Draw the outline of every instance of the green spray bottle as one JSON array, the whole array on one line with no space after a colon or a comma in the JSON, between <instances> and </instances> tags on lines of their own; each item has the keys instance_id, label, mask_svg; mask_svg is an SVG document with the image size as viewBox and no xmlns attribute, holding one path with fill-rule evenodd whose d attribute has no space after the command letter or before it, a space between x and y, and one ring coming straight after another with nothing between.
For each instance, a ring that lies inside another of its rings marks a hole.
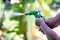
<instances>
[{"instance_id":1,"label":"green spray bottle","mask_svg":"<svg viewBox=\"0 0 60 40\"><path fill-rule=\"evenodd\" d=\"M41 11L34 10L30 10L27 14L24 15L34 15L36 17L34 18L38 18L42 17L41 14L37 14Z\"/></svg>"}]
</instances>

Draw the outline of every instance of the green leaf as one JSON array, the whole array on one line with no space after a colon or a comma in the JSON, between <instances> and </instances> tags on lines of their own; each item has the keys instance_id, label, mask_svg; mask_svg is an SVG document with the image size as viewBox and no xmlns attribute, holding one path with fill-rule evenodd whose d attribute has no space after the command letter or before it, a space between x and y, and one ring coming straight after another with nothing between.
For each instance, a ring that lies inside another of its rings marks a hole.
<instances>
[{"instance_id":1,"label":"green leaf","mask_svg":"<svg viewBox=\"0 0 60 40\"><path fill-rule=\"evenodd\" d=\"M20 12L24 13L25 12L25 8L18 6L21 4L19 3L14 3L16 4L12 4L12 9L16 12Z\"/></svg>"},{"instance_id":2,"label":"green leaf","mask_svg":"<svg viewBox=\"0 0 60 40\"><path fill-rule=\"evenodd\" d=\"M18 31L14 31L18 34L23 34L22 22L22 19L26 17L24 16L14 16L16 17L11 17L10 20L14 20L19 22L18 26L15 28L18 28ZM15 30L15 29L14 28L14 30Z\"/></svg>"},{"instance_id":3,"label":"green leaf","mask_svg":"<svg viewBox=\"0 0 60 40\"><path fill-rule=\"evenodd\" d=\"M2 0L0 0L0 10L2 10Z\"/></svg>"},{"instance_id":4,"label":"green leaf","mask_svg":"<svg viewBox=\"0 0 60 40\"><path fill-rule=\"evenodd\" d=\"M26 3L34 3L35 0L25 0Z\"/></svg>"}]
</instances>

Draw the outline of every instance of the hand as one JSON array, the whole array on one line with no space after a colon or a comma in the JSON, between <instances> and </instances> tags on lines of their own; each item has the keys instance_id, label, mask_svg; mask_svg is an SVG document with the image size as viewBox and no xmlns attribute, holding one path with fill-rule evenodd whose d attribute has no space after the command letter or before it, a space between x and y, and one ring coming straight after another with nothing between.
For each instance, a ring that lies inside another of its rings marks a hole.
<instances>
[{"instance_id":1,"label":"hand","mask_svg":"<svg viewBox=\"0 0 60 40\"><path fill-rule=\"evenodd\" d=\"M40 26L43 21L44 23L44 18L37 18L35 22L36 26Z\"/></svg>"}]
</instances>

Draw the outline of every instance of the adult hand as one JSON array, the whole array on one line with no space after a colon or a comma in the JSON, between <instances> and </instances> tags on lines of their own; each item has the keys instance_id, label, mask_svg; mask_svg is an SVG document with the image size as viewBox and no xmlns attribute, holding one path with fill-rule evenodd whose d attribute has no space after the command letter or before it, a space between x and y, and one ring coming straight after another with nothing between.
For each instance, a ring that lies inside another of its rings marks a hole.
<instances>
[{"instance_id":1,"label":"adult hand","mask_svg":"<svg viewBox=\"0 0 60 40\"><path fill-rule=\"evenodd\" d=\"M40 26L43 21L44 23L44 18L37 18L35 21L36 26Z\"/></svg>"}]
</instances>

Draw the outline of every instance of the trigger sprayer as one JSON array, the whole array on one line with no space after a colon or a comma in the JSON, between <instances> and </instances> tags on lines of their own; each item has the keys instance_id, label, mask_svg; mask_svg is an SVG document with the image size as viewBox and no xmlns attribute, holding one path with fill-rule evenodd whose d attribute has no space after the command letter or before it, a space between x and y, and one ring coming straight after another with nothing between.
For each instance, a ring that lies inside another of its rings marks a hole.
<instances>
[{"instance_id":1,"label":"trigger sprayer","mask_svg":"<svg viewBox=\"0 0 60 40\"><path fill-rule=\"evenodd\" d=\"M39 18L43 16L40 14L40 11L34 10L30 10L29 12L24 15L34 15L36 17L34 18ZM38 15L38 13L39 13L39 14Z\"/></svg>"}]
</instances>

